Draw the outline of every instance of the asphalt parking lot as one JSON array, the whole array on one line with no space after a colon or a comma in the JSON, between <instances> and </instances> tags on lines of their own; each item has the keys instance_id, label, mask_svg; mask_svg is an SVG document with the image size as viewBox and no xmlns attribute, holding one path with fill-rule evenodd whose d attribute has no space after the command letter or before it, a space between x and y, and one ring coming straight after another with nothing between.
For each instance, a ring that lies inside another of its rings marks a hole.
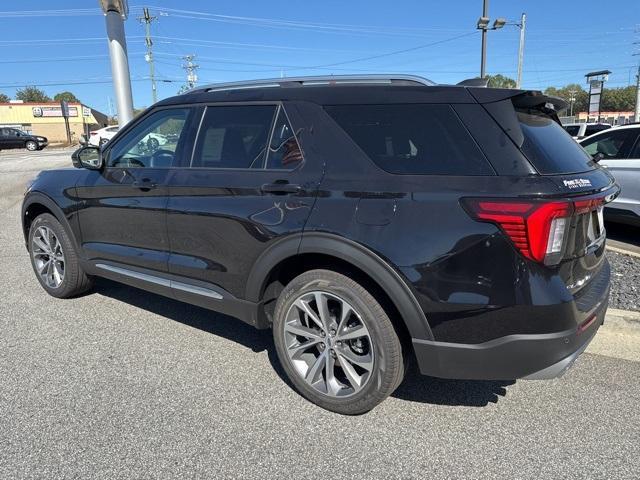
<instances>
[{"instance_id":1,"label":"asphalt parking lot","mask_svg":"<svg viewBox=\"0 0 640 480\"><path fill-rule=\"evenodd\" d=\"M327 412L305 401L283 380L269 331L257 331L234 319L107 281L100 281L92 294L71 300L58 300L46 295L34 278L20 230L19 212L24 183L41 169L70 165L69 151L46 150L42 152L0 152L0 257L3 263L0 290L0 478L294 478L334 477L339 478L638 478L640 458L640 328L621 330L612 325L603 327L596 342L563 378L549 381L486 382L448 381L422 377L413 371L392 397L366 416L346 417Z\"/></svg>"}]
</instances>

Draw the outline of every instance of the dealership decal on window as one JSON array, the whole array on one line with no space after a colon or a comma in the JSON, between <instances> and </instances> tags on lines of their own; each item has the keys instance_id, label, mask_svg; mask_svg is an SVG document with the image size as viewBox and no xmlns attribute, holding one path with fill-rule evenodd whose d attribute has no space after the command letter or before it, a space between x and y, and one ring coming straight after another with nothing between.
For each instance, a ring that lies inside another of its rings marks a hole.
<instances>
[{"instance_id":1,"label":"dealership decal on window","mask_svg":"<svg viewBox=\"0 0 640 480\"><path fill-rule=\"evenodd\" d=\"M570 189L584 187L591 187L592 185L591 181L587 179L575 179L573 180L563 180L564 185Z\"/></svg>"}]
</instances>

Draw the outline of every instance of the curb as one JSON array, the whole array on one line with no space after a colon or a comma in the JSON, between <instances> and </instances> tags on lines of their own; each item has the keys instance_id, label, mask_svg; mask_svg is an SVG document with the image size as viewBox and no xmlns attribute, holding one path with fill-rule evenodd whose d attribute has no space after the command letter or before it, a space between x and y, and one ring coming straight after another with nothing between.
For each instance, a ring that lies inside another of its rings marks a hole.
<instances>
[{"instance_id":1,"label":"curb","mask_svg":"<svg viewBox=\"0 0 640 480\"><path fill-rule=\"evenodd\" d=\"M609 308L606 313L603 327L612 327L618 329L636 330L640 333L640 312L631 311Z\"/></svg>"},{"instance_id":2,"label":"curb","mask_svg":"<svg viewBox=\"0 0 640 480\"><path fill-rule=\"evenodd\" d=\"M618 247L606 245L606 249L618 253L631 256L638 258L640 258L640 253L635 252L623 249Z\"/></svg>"}]
</instances>

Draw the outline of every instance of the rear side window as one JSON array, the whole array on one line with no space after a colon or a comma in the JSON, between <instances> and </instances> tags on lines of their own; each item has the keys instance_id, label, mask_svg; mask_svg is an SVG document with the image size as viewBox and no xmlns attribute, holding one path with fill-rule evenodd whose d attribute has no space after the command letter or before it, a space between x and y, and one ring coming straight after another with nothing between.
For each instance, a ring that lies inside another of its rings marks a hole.
<instances>
[{"instance_id":1,"label":"rear side window","mask_svg":"<svg viewBox=\"0 0 640 480\"><path fill-rule=\"evenodd\" d=\"M540 174L566 174L583 172L594 168L594 163L591 158L554 119L544 113L533 110L527 111L517 111L517 116L524 138L521 150Z\"/></svg>"},{"instance_id":2,"label":"rear side window","mask_svg":"<svg viewBox=\"0 0 640 480\"><path fill-rule=\"evenodd\" d=\"M204 115L196 144L191 166L209 168L263 168L270 131L276 109L274 105L257 105L253 106L208 106Z\"/></svg>"},{"instance_id":3,"label":"rear side window","mask_svg":"<svg viewBox=\"0 0 640 480\"><path fill-rule=\"evenodd\" d=\"M398 174L465 175L493 175L494 171L453 110L449 105L431 104L391 104L387 105L337 105L324 107L329 114L364 152L380 167L388 172Z\"/></svg>"}]
</instances>

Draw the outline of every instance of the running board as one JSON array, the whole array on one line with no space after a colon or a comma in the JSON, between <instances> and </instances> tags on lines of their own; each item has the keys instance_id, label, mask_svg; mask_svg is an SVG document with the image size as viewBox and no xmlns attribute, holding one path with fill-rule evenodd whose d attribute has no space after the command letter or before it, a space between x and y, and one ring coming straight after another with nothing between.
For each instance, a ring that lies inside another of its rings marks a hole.
<instances>
[{"instance_id":1,"label":"running board","mask_svg":"<svg viewBox=\"0 0 640 480\"><path fill-rule=\"evenodd\" d=\"M257 303L238 298L222 288L210 283L172 274L120 264L114 264L115 262L94 261L88 262L87 269L90 274L104 277L122 283L207 309L235 317L259 329L270 328L270 323L266 316L261 302Z\"/></svg>"},{"instance_id":2,"label":"running board","mask_svg":"<svg viewBox=\"0 0 640 480\"><path fill-rule=\"evenodd\" d=\"M169 279L116 266L99 263L95 265L98 268L116 273L122 275L169 288L199 295L205 296L219 300L223 300L223 295L218 292L211 289L176 281Z\"/></svg>"}]
</instances>

